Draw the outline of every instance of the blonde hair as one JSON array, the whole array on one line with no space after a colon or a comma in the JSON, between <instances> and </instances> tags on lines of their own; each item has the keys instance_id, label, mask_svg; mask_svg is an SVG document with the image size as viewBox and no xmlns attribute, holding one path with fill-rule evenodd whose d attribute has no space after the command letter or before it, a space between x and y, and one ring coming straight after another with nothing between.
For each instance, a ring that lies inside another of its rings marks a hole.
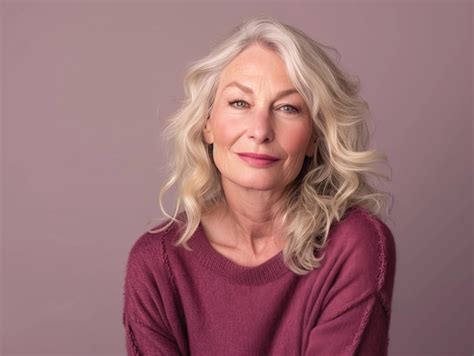
<instances>
[{"instance_id":1,"label":"blonde hair","mask_svg":"<svg viewBox=\"0 0 474 356\"><path fill-rule=\"evenodd\" d=\"M299 175L284 189L282 209L277 212L285 225L283 256L285 263L294 273L303 275L320 266L324 254L317 258L315 251L325 248L331 225L342 218L347 209L357 205L382 218L381 213L391 194L377 189L369 178L390 179L373 168L376 162L387 162L387 157L375 150L368 149L369 131L367 126L368 104L359 95L359 78L351 77L336 65L327 52L333 51L340 57L337 51L310 38L300 30L268 16L259 16L247 20L232 30L206 57L190 64L183 80L186 97L178 111L171 116L163 134L173 150L169 163L170 175L160 190L159 203L162 211L169 220L151 233L165 230L175 222L183 228L175 244L191 250L187 243L199 225L203 212L217 205L225 202L218 169L213 162L209 147L203 137L203 130L214 101L220 74L229 62L250 45L257 43L275 51L284 61L291 81L304 99L310 111L314 129L318 139L313 157L306 157ZM176 183L178 188L175 212L172 217L163 209L163 196ZM179 220L177 216L185 213L185 219ZM181 204L184 210L179 212Z\"/></svg>"}]
</instances>

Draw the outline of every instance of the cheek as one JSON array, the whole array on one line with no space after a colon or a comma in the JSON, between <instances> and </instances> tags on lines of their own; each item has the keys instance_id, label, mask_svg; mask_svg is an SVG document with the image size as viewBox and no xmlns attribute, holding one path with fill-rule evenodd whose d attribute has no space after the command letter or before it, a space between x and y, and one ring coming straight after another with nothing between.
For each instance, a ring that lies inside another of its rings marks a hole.
<instances>
[{"instance_id":1,"label":"cheek","mask_svg":"<svg viewBox=\"0 0 474 356\"><path fill-rule=\"evenodd\" d=\"M214 135L214 141L219 145L230 145L238 139L239 135L242 131L238 122L230 117L226 117L218 112L216 114L213 119L214 119L213 131Z\"/></svg>"},{"instance_id":2,"label":"cheek","mask_svg":"<svg viewBox=\"0 0 474 356\"><path fill-rule=\"evenodd\" d=\"M301 127L297 128L287 129L280 135L280 142L287 154L291 156L304 155L309 141L311 132L307 127Z\"/></svg>"}]
</instances>

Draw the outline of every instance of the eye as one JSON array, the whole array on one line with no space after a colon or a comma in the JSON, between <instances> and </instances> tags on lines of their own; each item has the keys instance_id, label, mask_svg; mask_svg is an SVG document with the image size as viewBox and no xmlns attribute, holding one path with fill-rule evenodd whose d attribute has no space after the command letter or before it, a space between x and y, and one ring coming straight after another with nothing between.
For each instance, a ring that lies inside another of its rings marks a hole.
<instances>
[{"instance_id":1,"label":"eye","mask_svg":"<svg viewBox=\"0 0 474 356\"><path fill-rule=\"evenodd\" d=\"M282 110L288 113L298 113L299 111L299 109L291 105L285 105L280 108L289 108L289 110Z\"/></svg>"},{"instance_id":2,"label":"eye","mask_svg":"<svg viewBox=\"0 0 474 356\"><path fill-rule=\"evenodd\" d=\"M248 103L243 100L238 99L236 100L230 101L228 102L230 106L232 106L236 108L243 108L246 106L239 105L235 106L234 104L246 104Z\"/></svg>"},{"instance_id":3,"label":"eye","mask_svg":"<svg viewBox=\"0 0 474 356\"><path fill-rule=\"evenodd\" d=\"M240 99L235 99L237 100L228 101L228 104L233 107L236 108L240 109L244 108L249 104L245 101ZM286 110L282 110L285 112L291 114L295 114L300 112L300 110L296 107L287 104L280 107L281 108L287 108ZM236 105L233 104L238 104Z\"/></svg>"}]
</instances>

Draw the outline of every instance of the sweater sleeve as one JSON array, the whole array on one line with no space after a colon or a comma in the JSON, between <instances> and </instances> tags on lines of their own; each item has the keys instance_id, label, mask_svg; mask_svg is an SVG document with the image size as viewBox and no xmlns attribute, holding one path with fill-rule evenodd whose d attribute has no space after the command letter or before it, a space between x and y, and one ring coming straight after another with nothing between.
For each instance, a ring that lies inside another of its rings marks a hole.
<instances>
[{"instance_id":1,"label":"sweater sleeve","mask_svg":"<svg viewBox=\"0 0 474 356\"><path fill-rule=\"evenodd\" d=\"M379 296L376 292L363 297L341 310L326 310L326 319L322 322L317 324L311 331L309 343L305 352L305 356L316 355L320 356L349 355L374 356L383 356L387 355L388 342L389 320L386 316Z\"/></svg>"},{"instance_id":2,"label":"sweater sleeve","mask_svg":"<svg viewBox=\"0 0 474 356\"><path fill-rule=\"evenodd\" d=\"M396 259L395 243L391 232L385 224L372 217L367 219L355 219L335 237L334 249L327 252L335 258L328 261L331 272L330 286L325 297L318 317L310 331L304 355L332 356L339 355L386 356L388 352L389 332L392 294L394 283Z\"/></svg>"},{"instance_id":3,"label":"sweater sleeve","mask_svg":"<svg viewBox=\"0 0 474 356\"><path fill-rule=\"evenodd\" d=\"M127 356L177 356L181 355L174 339L161 330L155 329L125 314L123 317L124 318L123 322L126 332L126 344Z\"/></svg>"},{"instance_id":4,"label":"sweater sleeve","mask_svg":"<svg viewBox=\"0 0 474 356\"><path fill-rule=\"evenodd\" d=\"M162 256L159 247L159 243L149 243L152 241L148 235L143 235L134 245L129 254L126 271L124 293L123 324L125 331L127 356L153 356L164 355L169 356L180 355L179 349L168 322L163 301L164 296L160 289L167 287L167 279L160 262Z\"/></svg>"}]
</instances>

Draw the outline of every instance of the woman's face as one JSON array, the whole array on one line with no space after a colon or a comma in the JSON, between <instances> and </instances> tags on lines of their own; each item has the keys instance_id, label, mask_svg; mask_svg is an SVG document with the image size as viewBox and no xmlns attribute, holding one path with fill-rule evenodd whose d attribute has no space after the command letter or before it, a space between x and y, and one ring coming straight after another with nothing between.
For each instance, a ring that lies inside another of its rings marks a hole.
<instances>
[{"instance_id":1,"label":"woman's face","mask_svg":"<svg viewBox=\"0 0 474 356\"><path fill-rule=\"evenodd\" d=\"M304 100L295 89L288 76L283 60L272 50L253 44L236 57L224 70L221 75L212 109L203 133L206 142L213 145L213 158L223 180L227 180L241 187L259 190L280 190L295 179L301 170L305 155L312 156L314 151L314 138L312 134L312 124L309 112ZM275 157L274 161L243 157L241 153L263 154Z\"/></svg>"}]
</instances>

